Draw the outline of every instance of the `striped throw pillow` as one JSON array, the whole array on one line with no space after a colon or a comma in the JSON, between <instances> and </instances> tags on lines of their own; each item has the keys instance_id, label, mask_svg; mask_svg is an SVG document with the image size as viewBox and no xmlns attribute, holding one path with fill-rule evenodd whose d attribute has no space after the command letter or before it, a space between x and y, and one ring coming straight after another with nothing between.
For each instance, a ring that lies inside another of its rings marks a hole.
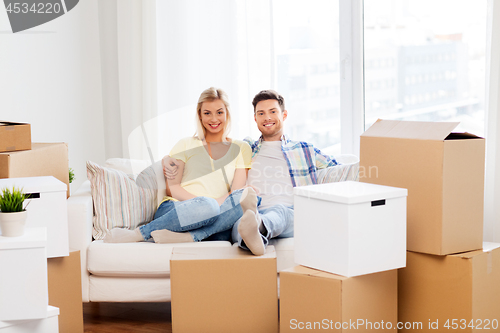
<instances>
[{"instance_id":1,"label":"striped throw pillow","mask_svg":"<svg viewBox=\"0 0 500 333\"><path fill-rule=\"evenodd\" d=\"M94 206L93 227L93 236L95 240L103 239L108 231L116 227L126 228L131 230L142 224L150 222L153 218L157 208L157 194L158 188L155 173L152 166L148 167L140 173L135 181L123 172L118 170L102 167L90 161L87 161L87 176L91 184L91 192Z\"/></svg>"}]
</instances>

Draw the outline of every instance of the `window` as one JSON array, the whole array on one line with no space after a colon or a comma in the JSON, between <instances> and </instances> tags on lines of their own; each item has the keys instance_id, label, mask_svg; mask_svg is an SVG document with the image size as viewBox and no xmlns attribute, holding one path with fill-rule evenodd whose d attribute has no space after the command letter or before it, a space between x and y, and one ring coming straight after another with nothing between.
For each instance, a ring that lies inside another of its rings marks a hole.
<instances>
[{"instance_id":1,"label":"window","mask_svg":"<svg viewBox=\"0 0 500 333\"><path fill-rule=\"evenodd\" d=\"M288 115L284 130L294 139L312 142L316 146L333 154L340 150L339 79L339 2L330 0L313 0L306 2L299 0L186 0L182 1L157 1L158 81L158 109L160 114L166 114L171 123L182 124L166 131L159 129L161 145L171 147L180 137L192 135L194 128L193 120L196 101L201 91L211 86L223 88L228 94L231 102L233 121L231 136L240 139L249 136L256 140L260 134L254 121L251 102L256 93L264 89L274 89L284 96Z\"/></svg>"},{"instance_id":2,"label":"window","mask_svg":"<svg viewBox=\"0 0 500 333\"><path fill-rule=\"evenodd\" d=\"M374 82L384 80L392 80L395 85L365 85L365 127L368 128L377 118L407 120L436 121L455 121L460 122L459 130L471 132L478 135L484 135L486 27L487 0L470 1L438 0L372 0L364 2L364 42L365 76L366 82ZM372 62L379 63L381 58L395 66L371 66ZM396 100L396 103L383 103L388 99Z\"/></svg>"},{"instance_id":3,"label":"window","mask_svg":"<svg viewBox=\"0 0 500 333\"><path fill-rule=\"evenodd\" d=\"M275 89L285 97L288 116L284 129L293 139L308 141L329 154L339 154L342 141L342 152L359 154L359 135L378 118L391 119L437 121L460 121L459 129L484 136L486 25L487 0L468 1L444 0L311 0L306 3L302 0L187 0L185 1L157 1L158 41L158 113L168 113L170 122L184 124L163 132L161 139L169 147L183 136L192 135L194 106L201 90L215 85L226 90L230 96L234 120L231 135L239 139L249 136L256 139L260 134L253 120L252 97L262 89Z\"/></svg>"},{"instance_id":4,"label":"window","mask_svg":"<svg viewBox=\"0 0 500 333\"><path fill-rule=\"evenodd\" d=\"M312 142L316 146L327 152L334 154L340 152L340 115L338 111L340 106L339 83L339 1L323 0L304 1L272 0L274 48L276 71L275 89L284 96L288 113L288 118L286 122L286 132L296 140Z\"/></svg>"}]
</instances>

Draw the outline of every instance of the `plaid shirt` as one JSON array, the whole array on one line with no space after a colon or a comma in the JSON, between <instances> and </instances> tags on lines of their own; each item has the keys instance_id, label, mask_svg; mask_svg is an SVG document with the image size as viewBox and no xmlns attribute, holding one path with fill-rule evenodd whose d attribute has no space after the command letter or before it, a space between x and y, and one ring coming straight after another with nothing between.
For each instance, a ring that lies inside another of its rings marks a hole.
<instances>
[{"instance_id":1,"label":"plaid shirt","mask_svg":"<svg viewBox=\"0 0 500 333\"><path fill-rule=\"evenodd\" d=\"M322 153L319 149L315 148L310 144L306 142L293 141L289 140L287 136L283 135L281 139L282 144L281 148L288 166L293 187L317 184L317 169L321 169L338 165L337 161ZM255 142L249 138L245 138L245 140L251 147L253 152L252 157L252 162L259 152L262 145L263 138L261 137Z\"/></svg>"}]
</instances>

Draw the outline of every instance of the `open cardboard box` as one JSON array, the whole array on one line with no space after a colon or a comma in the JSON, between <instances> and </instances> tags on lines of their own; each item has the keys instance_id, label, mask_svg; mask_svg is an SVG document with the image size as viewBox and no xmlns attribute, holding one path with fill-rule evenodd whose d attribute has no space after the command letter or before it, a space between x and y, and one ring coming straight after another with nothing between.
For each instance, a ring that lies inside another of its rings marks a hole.
<instances>
[{"instance_id":1,"label":"open cardboard box","mask_svg":"<svg viewBox=\"0 0 500 333\"><path fill-rule=\"evenodd\" d=\"M360 166L360 181L408 189L407 208L407 249L411 251L441 255L463 252L480 249L482 245L483 229L484 176L485 154L485 140L470 133L452 133L458 122L423 122L382 120L378 119L361 137Z\"/></svg>"}]
</instances>

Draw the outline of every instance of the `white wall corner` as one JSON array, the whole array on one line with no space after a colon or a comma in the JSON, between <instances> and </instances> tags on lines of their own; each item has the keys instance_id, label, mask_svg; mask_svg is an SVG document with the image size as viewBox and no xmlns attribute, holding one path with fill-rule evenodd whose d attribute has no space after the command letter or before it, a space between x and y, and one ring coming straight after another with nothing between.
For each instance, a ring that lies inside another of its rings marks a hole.
<instances>
[{"instance_id":1,"label":"white wall corner","mask_svg":"<svg viewBox=\"0 0 500 333\"><path fill-rule=\"evenodd\" d=\"M487 80L488 91L487 106L487 113L485 118L486 140L486 158L485 181L484 220L484 240L489 241L500 242L500 173L496 167L500 164L500 119L499 115L500 111L500 83L500 2L492 0L488 2L489 17L488 28L489 33L488 44L489 57L488 61L489 77Z\"/></svg>"}]
</instances>

